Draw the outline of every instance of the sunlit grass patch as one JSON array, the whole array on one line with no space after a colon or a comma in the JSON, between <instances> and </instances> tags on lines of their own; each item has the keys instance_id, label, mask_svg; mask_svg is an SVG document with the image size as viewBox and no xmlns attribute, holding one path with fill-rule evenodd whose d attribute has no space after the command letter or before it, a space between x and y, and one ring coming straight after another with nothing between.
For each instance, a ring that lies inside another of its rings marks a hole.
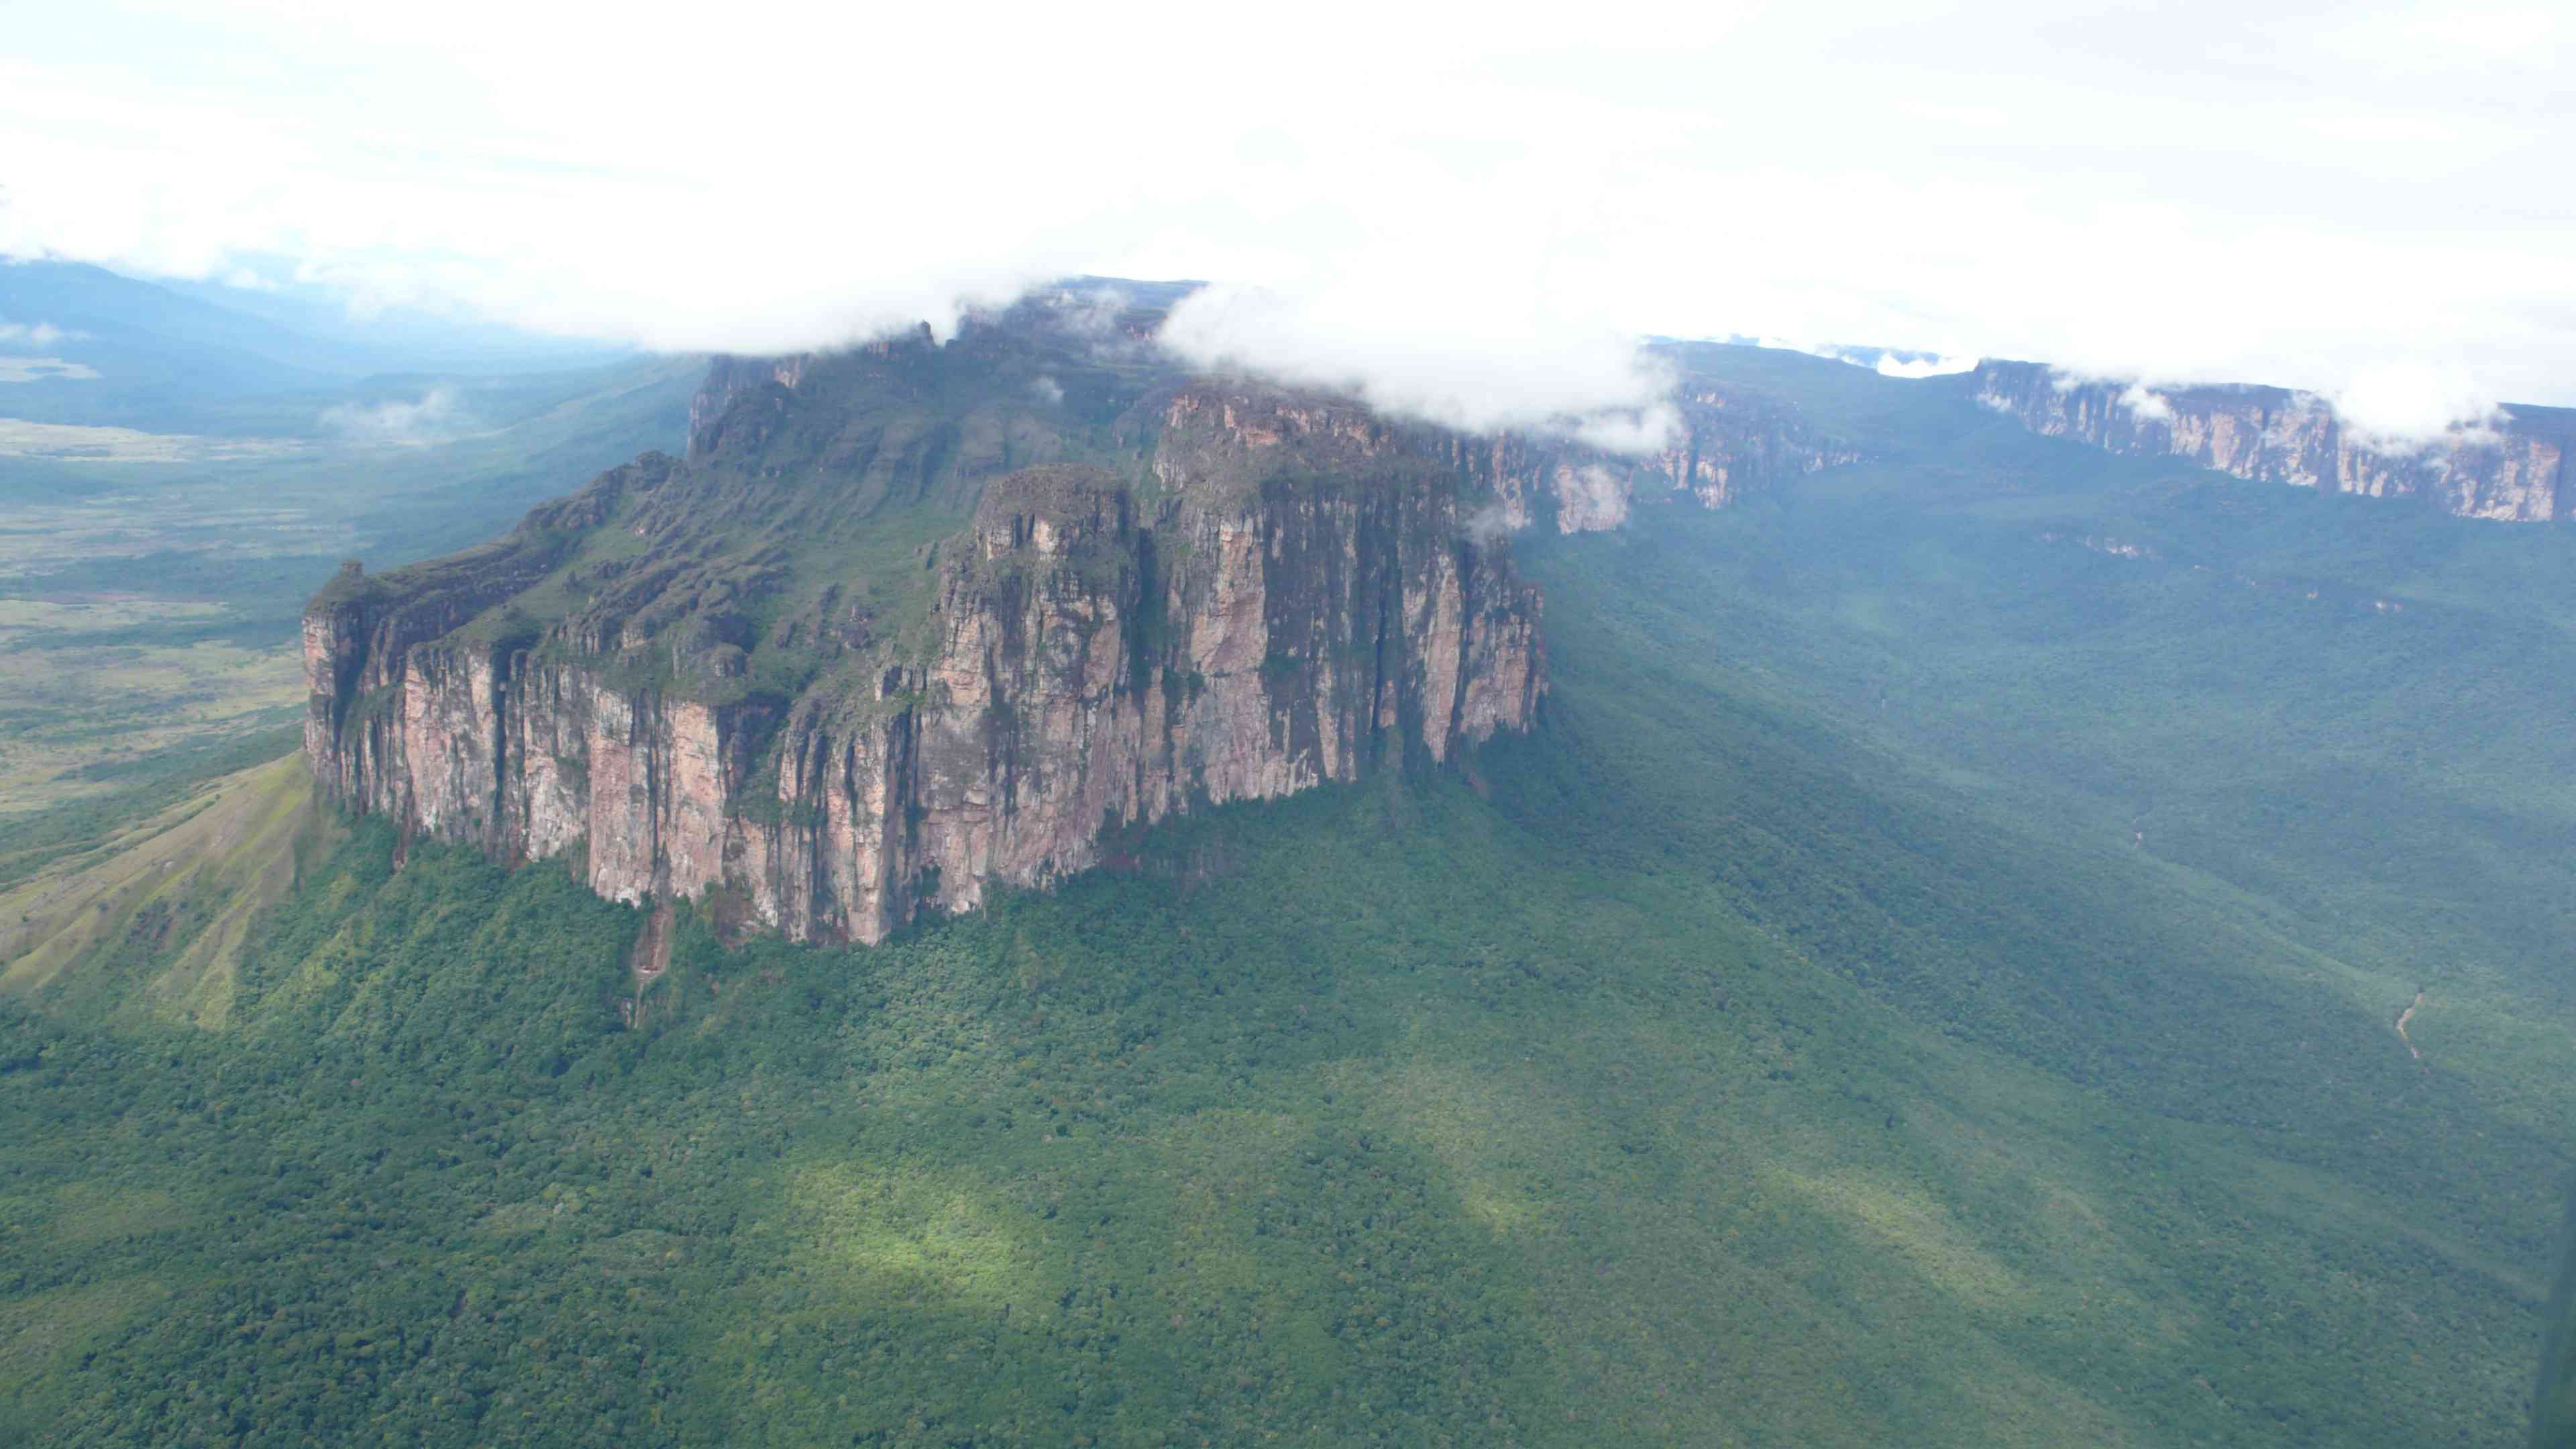
<instances>
[{"instance_id":1,"label":"sunlit grass patch","mask_svg":"<svg viewBox=\"0 0 2576 1449\"><path fill-rule=\"evenodd\" d=\"M1001 1309L1045 1315L1062 1289L1028 1224L998 1210L993 1186L965 1175L924 1170L888 1171L855 1164L817 1162L798 1167L785 1184L787 1196L773 1228L787 1235L784 1260L788 1271L814 1279L828 1301L878 1308Z\"/></svg>"},{"instance_id":2,"label":"sunlit grass patch","mask_svg":"<svg viewBox=\"0 0 2576 1449\"><path fill-rule=\"evenodd\" d=\"M0 741L0 815L105 792L164 752L254 732L287 721L306 696L297 649L284 643L258 648L211 640L173 646L143 644L91 650L73 646L0 650L0 705L12 722Z\"/></svg>"},{"instance_id":3,"label":"sunlit grass patch","mask_svg":"<svg viewBox=\"0 0 2576 1449\"><path fill-rule=\"evenodd\" d=\"M192 1217L185 1205L173 1194L155 1188L118 1186L92 1181L69 1184L52 1193L47 1223L41 1230L54 1248L75 1247L119 1238L157 1233L188 1225Z\"/></svg>"},{"instance_id":4,"label":"sunlit grass patch","mask_svg":"<svg viewBox=\"0 0 2576 1449\"><path fill-rule=\"evenodd\" d=\"M280 899L296 879L298 854L328 832L312 809L312 783L298 755L218 780L151 819L125 829L92 852L67 858L0 896L0 990L87 1002L82 1014L115 1015L130 1022L148 1018L219 1028L230 1014L240 954L256 915Z\"/></svg>"},{"instance_id":5,"label":"sunlit grass patch","mask_svg":"<svg viewBox=\"0 0 2576 1449\"><path fill-rule=\"evenodd\" d=\"M1408 1058L1377 1067L1360 1063L1343 1064L1329 1077L1340 1090L1366 1093L1371 1124L1399 1133L1421 1145L1443 1169L1468 1214L1483 1230L1500 1237L1536 1229L1549 1221L1556 1200L1553 1179L1590 1157L1581 1122L1570 1117L1571 1107L1541 1074L1496 1067L1481 1070L1461 1062Z\"/></svg>"},{"instance_id":6,"label":"sunlit grass patch","mask_svg":"<svg viewBox=\"0 0 2576 1449\"><path fill-rule=\"evenodd\" d=\"M1855 1226L1873 1246L1891 1252L1930 1283L1982 1312L2000 1312L2026 1303L2032 1294L2020 1276L1972 1241L1941 1203L1914 1187L1871 1174L1848 1170L1818 1175L1781 1171L1771 1179L1790 1191L1812 1211L1828 1214Z\"/></svg>"},{"instance_id":7,"label":"sunlit grass patch","mask_svg":"<svg viewBox=\"0 0 2576 1449\"><path fill-rule=\"evenodd\" d=\"M85 1343L95 1341L168 1300L170 1290L152 1278L137 1276L50 1290L13 1298L0 1298L0 1391L14 1391L42 1376L79 1351Z\"/></svg>"},{"instance_id":8,"label":"sunlit grass patch","mask_svg":"<svg viewBox=\"0 0 2576 1449\"><path fill-rule=\"evenodd\" d=\"M6 648L17 635L35 631L54 632L122 630L141 625L222 618L232 612L226 605L214 601L157 599L148 595L107 593L83 596L0 598L0 648Z\"/></svg>"},{"instance_id":9,"label":"sunlit grass patch","mask_svg":"<svg viewBox=\"0 0 2576 1449\"><path fill-rule=\"evenodd\" d=\"M0 456L120 464L169 463L282 456L307 446L291 439L221 437L149 432L125 427L58 424L0 417Z\"/></svg>"}]
</instances>

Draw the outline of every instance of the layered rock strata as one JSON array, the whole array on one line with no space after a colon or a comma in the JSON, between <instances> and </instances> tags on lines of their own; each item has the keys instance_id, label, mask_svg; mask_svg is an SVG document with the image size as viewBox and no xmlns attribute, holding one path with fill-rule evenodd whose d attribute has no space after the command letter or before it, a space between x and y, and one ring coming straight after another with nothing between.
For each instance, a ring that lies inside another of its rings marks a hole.
<instances>
[{"instance_id":1,"label":"layered rock strata","mask_svg":"<svg viewBox=\"0 0 2576 1449\"><path fill-rule=\"evenodd\" d=\"M876 941L922 912L971 909L994 883L1039 886L1098 861L1103 829L1223 801L1273 797L1415 759L1436 764L1467 744L1530 725L1545 685L1536 590L1513 576L1506 539L1472 524L1485 498L1450 441L1385 425L1359 410L1235 387L1158 390L1117 424L1131 472L1063 461L1012 470L984 485L969 528L921 554L919 617L845 603L834 582L759 639L756 614L810 581L764 569L770 542L724 557L700 524L726 507L756 508L761 480L710 461L718 420L699 423L700 458L647 458L538 513L502 544L379 579L349 574L317 598L306 619L307 753L327 793L418 833L526 861L585 845L589 884L608 897L708 899L736 925L811 940ZM765 648L804 661L812 676L780 689L755 688ZM720 407L762 410L794 379L771 376ZM535 617L550 593L594 600L551 620ZM654 535L628 560L625 537Z\"/></svg>"},{"instance_id":2,"label":"layered rock strata","mask_svg":"<svg viewBox=\"0 0 2576 1449\"><path fill-rule=\"evenodd\" d=\"M2083 380L2031 362L1981 362L1970 379L1975 398L2038 432L2129 454L2170 455L2247 479L2370 496L2410 498L2459 516L2514 522L2562 520L2576 511L2576 485L2570 482L2567 454L2576 443L2576 411L2508 405L2488 426L2456 428L2442 438L2402 443L2372 437L2344 423L2323 399L2282 389L2250 386L2145 389L2120 381Z\"/></svg>"},{"instance_id":3,"label":"layered rock strata","mask_svg":"<svg viewBox=\"0 0 2576 1449\"><path fill-rule=\"evenodd\" d=\"M592 887L619 900L697 898L735 929L873 942L925 912L969 910L996 884L1040 886L1098 861L1106 833L1208 803L1275 797L1410 761L1433 766L1497 732L1528 728L1546 687L1538 594L1512 572L1513 534L1615 527L1642 501L1679 498L1714 507L1857 455L1763 392L1673 365L1680 384L1666 403L1599 437L1574 427L1481 437L1385 418L1345 396L1191 373L1152 342L1181 285L1123 284L1034 296L937 340L925 328L842 353L717 361L691 411L687 456L649 455L530 515L515 533L482 549L375 577L349 571L318 595L304 620L308 757L326 795L420 835L473 845L513 862L578 852Z\"/></svg>"}]
</instances>

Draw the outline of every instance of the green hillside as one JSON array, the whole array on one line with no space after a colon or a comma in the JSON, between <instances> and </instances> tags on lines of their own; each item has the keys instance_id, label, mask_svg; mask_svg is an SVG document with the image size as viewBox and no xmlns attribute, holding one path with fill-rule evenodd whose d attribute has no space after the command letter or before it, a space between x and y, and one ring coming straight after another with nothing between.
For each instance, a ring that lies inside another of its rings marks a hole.
<instances>
[{"instance_id":1,"label":"green hillside","mask_svg":"<svg viewBox=\"0 0 2576 1449\"><path fill-rule=\"evenodd\" d=\"M1758 1445L2499 1445L2524 1434L2576 1092L2563 957L2576 882L2576 747L2559 694L2576 658L2566 534L2277 490L2049 443L1854 369L1761 357L1785 392L1813 391L1856 433L1904 419L1919 449L1726 514L1656 505L1618 534L1522 540L1521 567L1545 586L1553 690L1544 727L1447 770L1220 811L1125 842L1118 867L866 950L724 945L683 909L666 970L640 988L629 966L646 916L591 896L559 862L508 871L362 823L256 836L295 882L224 957L222 1012L164 1010L195 937L255 872L217 830L161 848L207 886L153 915L95 860L55 858L52 901L114 900L129 924L66 941L0 1003L0 1443L528 1443Z\"/></svg>"}]
</instances>

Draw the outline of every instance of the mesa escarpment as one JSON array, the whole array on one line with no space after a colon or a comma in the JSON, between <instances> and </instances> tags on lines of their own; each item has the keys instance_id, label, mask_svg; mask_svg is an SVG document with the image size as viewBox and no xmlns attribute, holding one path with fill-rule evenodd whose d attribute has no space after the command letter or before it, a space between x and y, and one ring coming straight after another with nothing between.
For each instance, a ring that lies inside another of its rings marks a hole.
<instances>
[{"instance_id":1,"label":"mesa escarpment","mask_svg":"<svg viewBox=\"0 0 2576 1449\"><path fill-rule=\"evenodd\" d=\"M900 342L839 357L718 369L685 460L653 455L605 475L488 547L377 578L345 573L307 612L308 756L326 793L420 833L523 861L585 844L590 884L616 898L709 897L738 923L808 939L877 940L921 911L970 908L992 881L1037 885L1093 863L1104 824L1151 820L1198 803L1275 796L1528 726L1545 686L1536 591L1513 575L1505 538L1471 525L1485 494L1452 448L1346 405L1244 386L1196 384L1089 350L991 338Z\"/></svg>"},{"instance_id":2,"label":"mesa escarpment","mask_svg":"<svg viewBox=\"0 0 2576 1449\"><path fill-rule=\"evenodd\" d=\"M2121 453L2175 456L2244 478L2377 497L2413 498L2459 516L2515 522L2552 521L2576 513L2566 455L2576 442L2576 411L2507 405L2488 428L2463 428L2423 445L2394 445L2362 435L2342 422L2323 399L2275 387L2241 386L2138 389L2124 382L2079 380L2034 362L1981 362L1969 380L1975 398L2042 434L2065 437Z\"/></svg>"},{"instance_id":3,"label":"mesa escarpment","mask_svg":"<svg viewBox=\"0 0 2576 1449\"><path fill-rule=\"evenodd\" d=\"M312 602L305 623L308 758L326 795L420 834L527 861L581 846L592 887L619 900L702 898L734 925L806 939L876 941L922 912L970 909L994 882L1039 886L1096 862L1103 830L1223 801L1274 797L1414 759L1432 765L1499 731L1527 729L1547 687L1537 591L1514 575L1508 539L1520 527L1609 528L1642 496L1684 494L1710 505L1849 456L1786 408L1718 382L1686 380L1661 447L1622 453L1553 434L1468 435L1384 418L1345 397L1187 373L1150 341L1169 295L1064 294L969 319L952 340L910 333L844 353L716 362L693 409L687 457L652 454L605 474L484 548L375 577L347 571Z\"/></svg>"}]
</instances>

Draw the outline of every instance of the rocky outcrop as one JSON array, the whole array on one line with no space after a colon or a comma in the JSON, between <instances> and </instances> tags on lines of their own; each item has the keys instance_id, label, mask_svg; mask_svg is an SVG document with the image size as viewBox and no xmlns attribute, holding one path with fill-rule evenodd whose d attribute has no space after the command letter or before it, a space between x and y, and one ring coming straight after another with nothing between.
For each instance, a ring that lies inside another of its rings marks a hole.
<instances>
[{"instance_id":1,"label":"rocky outcrop","mask_svg":"<svg viewBox=\"0 0 2576 1449\"><path fill-rule=\"evenodd\" d=\"M1652 499L1718 506L1858 455L1786 405L1672 352L1670 400L1607 434L1568 428L1478 437L1382 417L1349 397L1191 373L1152 341L1183 285L1070 286L967 317L945 341L921 329L837 354L716 361L692 409L687 456L649 455L532 514L508 539L377 578L349 571L317 596L306 617L307 753L325 795L423 834L521 861L576 852L594 888L619 900L697 898L732 926L811 940L875 941L923 913L971 909L997 884L1040 886L1098 861L1104 832L1224 801L1269 798L1411 762L1434 767L1496 732L1528 728L1546 688L1538 596L1511 567L1514 533L1612 528Z\"/></svg>"},{"instance_id":2,"label":"rocky outcrop","mask_svg":"<svg viewBox=\"0 0 2576 1449\"><path fill-rule=\"evenodd\" d=\"M2427 443L2400 443L2370 437L2343 423L2325 401L2309 394L2258 386L2147 388L2120 381L2084 380L2033 362L1981 362L1969 381L1977 400L2045 435L2064 437L2122 453L2178 457L2244 478L2369 496L2412 498L2459 516L2517 522L2551 521L2576 514L2576 480L2570 480L2567 455L2576 442L2576 411L2508 406L2486 427L2460 428Z\"/></svg>"},{"instance_id":3,"label":"rocky outcrop","mask_svg":"<svg viewBox=\"0 0 2576 1449\"><path fill-rule=\"evenodd\" d=\"M1492 490L1497 502L1492 524L1510 531L1539 524L1568 534L1620 527L1639 504L1678 495L1710 509L1729 506L1750 495L1783 487L1802 476L1862 459L1862 450L1815 427L1796 408L1752 389L1684 374L1661 414L1635 420L1639 446L1616 447L1545 433L1506 432L1483 438L1454 438L1450 449L1461 467Z\"/></svg>"},{"instance_id":4,"label":"rocky outcrop","mask_svg":"<svg viewBox=\"0 0 2576 1449\"><path fill-rule=\"evenodd\" d=\"M379 578L345 574L306 615L307 753L324 792L420 834L527 861L582 847L590 885L615 899L695 897L733 925L805 939L875 941L923 912L968 910L996 883L1040 886L1098 861L1103 830L1229 800L1268 798L1414 761L1431 766L1498 731L1528 728L1546 686L1536 590L1514 577L1505 532L1480 526L1500 498L1463 439L1385 422L1344 401L1110 367L1074 377L1069 362L959 342L719 368L695 417L690 459L647 458L538 513L501 544ZM967 529L922 548L900 544L939 501L969 487L981 493ZM1053 394L1020 381L1039 364L1062 371ZM1098 399L1090 415L1063 415L1076 395Z\"/></svg>"},{"instance_id":5,"label":"rocky outcrop","mask_svg":"<svg viewBox=\"0 0 2576 1449\"><path fill-rule=\"evenodd\" d=\"M1728 506L1752 492L1778 488L1802 476L1863 460L1862 450L1819 429L1793 407L1752 390L1685 375L1673 395L1679 421L1674 437L1649 460L1656 474L1709 508Z\"/></svg>"}]
</instances>

